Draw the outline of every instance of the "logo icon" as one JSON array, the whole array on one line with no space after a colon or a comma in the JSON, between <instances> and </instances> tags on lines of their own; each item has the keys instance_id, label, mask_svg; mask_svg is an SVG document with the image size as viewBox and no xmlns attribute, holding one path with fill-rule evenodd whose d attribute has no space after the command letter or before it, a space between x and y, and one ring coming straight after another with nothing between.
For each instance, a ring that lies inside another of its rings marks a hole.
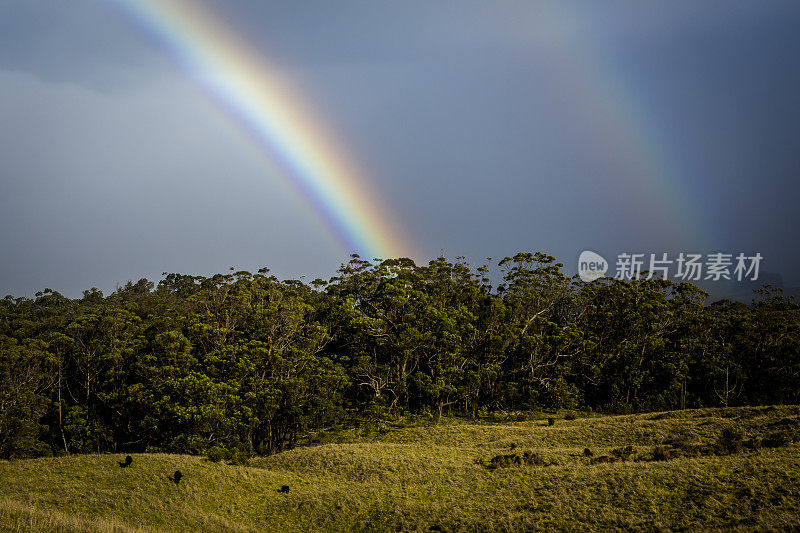
<instances>
[{"instance_id":1,"label":"logo icon","mask_svg":"<svg viewBox=\"0 0 800 533\"><path fill-rule=\"evenodd\" d=\"M586 282L590 282L600 278L604 277L608 269L608 263L603 257L596 253L585 249L580 255L578 261L578 273L582 281Z\"/></svg>"}]
</instances>

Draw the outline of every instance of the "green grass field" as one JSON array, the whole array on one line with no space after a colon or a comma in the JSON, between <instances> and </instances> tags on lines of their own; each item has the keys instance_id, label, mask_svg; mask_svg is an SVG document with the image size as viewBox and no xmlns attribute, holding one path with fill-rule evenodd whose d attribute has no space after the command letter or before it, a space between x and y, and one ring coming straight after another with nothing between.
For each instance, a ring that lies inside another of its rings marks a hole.
<instances>
[{"instance_id":1,"label":"green grass field","mask_svg":"<svg viewBox=\"0 0 800 533\"><path fill-rule=\"evenodd\" d=\"M135 455L131 468L118 468L123 455L88 455L0 462L0 530L21 531L361 531L527 531L532 529L591 530L626 529L641 531L720 528L739 530L784 529L800 525L800 406L702 410L556 420L551 427L546 419L495 424L448 420L435 425L387 426L369 435L337 434L338 442L310 446L251 461L249 466L234 466L190 456L149 454ZM630 445L627 461L595 464L583 452L588 447L596 457ZM504 455L524 457L526 451L533 462L492 468L491 458ZM654 461L653 447L662 445L672 453L669 461ZM178 468L185 476L178 487L166 478ZM739 435L732 441L719 438L727 427ZM288 493L278 492L282 484L291 487Z\"/></svg>"}]
</instances>

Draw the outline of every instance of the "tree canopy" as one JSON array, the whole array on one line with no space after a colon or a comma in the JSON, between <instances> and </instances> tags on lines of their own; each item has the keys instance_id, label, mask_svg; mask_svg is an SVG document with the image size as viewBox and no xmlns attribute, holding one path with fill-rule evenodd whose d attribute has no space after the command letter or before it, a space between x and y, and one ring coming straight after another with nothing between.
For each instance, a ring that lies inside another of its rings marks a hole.
<instances>
[{"instance_id":1,"label":"tree canopy","mask_svg":"<svg viewBox=\"0 0 800 533\"><path fill-rule=\"evenodd\" d=\"M241 454L267 454L294 446L305 433L355 420L372 420L409 414L478 416L488 411L587 409L618 412L696 407L800 402L800 306L768 286L759 291L750 305L725 300L706 305L706 294L693 285L661 279L620 280L607 278L588 283L567 276L553 257L540 253L521 253L498 262L500 282L494 287L489 265L473 268L462 259L437 258L422 267L407 258L370 262L355 256L328 281L280 281L263 269L254 274L242 271L208 277L168 274L157 284L147 280L129 283L107 296L95 288L72 300L46 288L33 299L8 297L0 301L0 457L82 452L159 451L202 453L222 449Z\"/></svg>"}]
</instances>

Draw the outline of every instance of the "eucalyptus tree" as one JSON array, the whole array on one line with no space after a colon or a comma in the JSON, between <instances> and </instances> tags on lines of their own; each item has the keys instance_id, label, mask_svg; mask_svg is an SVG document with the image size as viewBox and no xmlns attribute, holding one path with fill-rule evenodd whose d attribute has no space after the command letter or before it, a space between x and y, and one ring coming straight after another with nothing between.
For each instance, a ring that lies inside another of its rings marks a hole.
<instances>
[{"instance_id":1,"label":"eucalyptus tree","mask_svg":"<svg viewBox=\"0 0 800 533\"><path fill-rule=\"evenodd\" d=\"M663 279L641 279L629 281L605 278L585 285L581 291L586 311L581 317L580 326L592 348L581 374L584 379L581 387L592 405L617 409L645 408L650 403L664 401L656 397L679 385L686 371L685 352L677 341L679 332L700 312L705 293L688 284L679 284Z\"/></svg>"},{"instance_id":2,"label":"eucalyptus tree","mask_svg":"<svg viewBox=\"0 0 800 533\"><path fill-rule=\"evenodd\" d=\"M520 253L512 257L505 257L498 265L504 269L503 283L497 288L505 308L505 344L502 351L507 355L503 365L507 374L506 384L509 400L516 404L531 407L543 404L556 407L575 404L575 394L566 377L572 360L580 351L580 333L571 319L572 301L574 290L572 280L561 272L562 264L556 262L554 257L540 253Z\"/></svg>"}]
</instances>

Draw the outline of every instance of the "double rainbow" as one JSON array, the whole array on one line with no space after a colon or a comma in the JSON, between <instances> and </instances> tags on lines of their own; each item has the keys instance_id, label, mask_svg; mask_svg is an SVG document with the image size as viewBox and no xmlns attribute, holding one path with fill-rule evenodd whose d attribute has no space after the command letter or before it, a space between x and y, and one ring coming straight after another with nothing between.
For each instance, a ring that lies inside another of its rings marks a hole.
<instances>
[{"instance_id":1,"label":"double rainbow","mask_svg":"<svg viewBox=\"0 0 800 533\"><path fill-rule=\"evenodd\" d=\"M294 187L346 251L370 258L384 258L416 255L389 209L323 128L294 96L295 92L265 58L251 50L220 18L203 9L196 0L106 0L118 6L190 74L211 99L263 154L272 178L281 178ZM676 245L695 246L706 244L712 223L709 211L700 204L703 195L692 193L691 173L682 164L675 148L669 146L656 118L643 100L644 89L628 76L613 54L604 53L603 39L591 4L575 5L558 1L537 3L537 15L544 27L563 31L565 37L552 50L562 87L569 87L583 104L578 128L605 156L616 177L614 186L649 219L641 222L658 229ZM563 127L569 127L570 118L565 118Z\"/></svg>"}]
</instances>

